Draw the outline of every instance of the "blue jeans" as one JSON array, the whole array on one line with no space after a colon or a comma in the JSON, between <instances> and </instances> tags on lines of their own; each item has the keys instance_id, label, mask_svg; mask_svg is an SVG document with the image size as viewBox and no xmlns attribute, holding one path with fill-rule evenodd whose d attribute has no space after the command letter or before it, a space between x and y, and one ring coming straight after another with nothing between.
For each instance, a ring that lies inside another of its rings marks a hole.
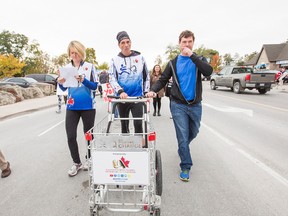
<instances>
[{"instance_id":1,"label":"blue jeans","mask_svg":"<svg viewBox=\"0 0 288 216\"><path fill-rule=\"evenodd\" d=\"M199 131L202 113L202 106L201 102L192 105L176 103L175 101L171 100L170 108L172 115L175 129L178 143L178 153L181 160L180 164L181 170L190 170L193 164L189 145L191 142L197 135Z\"/></svg>"}]
</instances>

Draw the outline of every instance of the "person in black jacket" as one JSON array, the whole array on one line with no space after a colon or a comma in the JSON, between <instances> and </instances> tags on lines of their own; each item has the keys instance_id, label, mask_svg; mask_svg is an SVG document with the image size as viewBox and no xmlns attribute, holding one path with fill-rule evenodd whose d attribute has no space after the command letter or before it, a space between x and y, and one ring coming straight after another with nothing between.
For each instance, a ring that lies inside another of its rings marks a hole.
<instances>
[{"instance_id":1,"label":"person in black jacket","mask_svg":"<svg viewBox=\"0 0 288 216\"><path fill-rule=\"evenodd\" d=\"M158 81L154 84L146 95L148 97L155 97L157 92L165 86L171 77L173 77L173 81L171 89L170 98L171 101L170 108L172 115L177 138L178 144L178 152L181 161L180 164L181 171L179 176L182 181L189 181L189 174L192 164L193 166L189 145L191 142L197 135L199 131L202 112L202 84L201 73L205 76L211 75L213 68L210 66L205 58L196 54L197 53L192 52L195 39L194 33L188 30L184 30L179 36L179 46L181 53L168 63L164 71Z\"/></svg>"}]
</instances>

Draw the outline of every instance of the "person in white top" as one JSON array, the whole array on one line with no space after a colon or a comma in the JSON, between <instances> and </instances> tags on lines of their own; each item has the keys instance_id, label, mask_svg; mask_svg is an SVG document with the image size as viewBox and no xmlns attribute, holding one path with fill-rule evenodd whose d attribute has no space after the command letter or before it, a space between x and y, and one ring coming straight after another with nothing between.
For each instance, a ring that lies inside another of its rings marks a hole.
<instances>
[{"instance_id":1,"label":"person in white top","mask_svg":"<svg viewBox=\"0 0 288 216\"><path fill-rule=\"evenodd\" d=\"M56 113L60 114L61 113L62 103L62 96L64 100L65 105L67 101L67 95L68 89L64 91L60 88L58 83L57 82L56 96L57 94L58 101Z\"/></svg>"}]
</instances>

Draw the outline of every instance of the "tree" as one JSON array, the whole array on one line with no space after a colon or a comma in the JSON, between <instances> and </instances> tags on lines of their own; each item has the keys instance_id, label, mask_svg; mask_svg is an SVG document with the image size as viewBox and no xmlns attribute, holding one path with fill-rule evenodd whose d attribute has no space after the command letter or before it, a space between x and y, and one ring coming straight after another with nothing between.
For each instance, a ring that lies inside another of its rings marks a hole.
<instances>
[{"instance_id":1,"label":"tree","mask_svg":"<svg viewBox=\"0 0 288 216\"><path fill-rule=\"evenodd\" d=\"M167 56L168 54L167 60L171 60L175 58L179 53L180 55L180 52L179 45L175 45L171 44L169 45L168 45L166 49L167 49L165 53Z\"/></svg>"},{"instance_id":2,"label":"tree","mask_svg":"<svg viewBox=\"0 0 288 216\"><path fill-rule=\"evenodd\" d=\"M199 48L195 49L194 50L195 53L197 53L197 55L201 55L205 57L208 61L210 63L213 57L213 56L218 55L219 57L219 52L215 50L211 49L208 49L203 46L205 45L201 45Z\"/></svg>"},{"instance_id":3,"label":"tree","mask_svg":"<svg viewBox=\"0 0 288 216\"><path fill-rule=\"evenodd\" d=\"M232 59L230 52L229 54L225 54L223 57L224 64L226 65L230 65L231 62L233 62L233 57Z\"/></svg>"},{"instance_id":4,"label":"tree","mask_svg":"<svg viewBox=\"0 0 288 216\"><path fill-rule=\"evenodd\" d=\"M54 66L53 66L51 61L50 60L50 56L42 51L38 42L34 41L32 43L28 45L27 49L27 53L24 59L24 61L26 64L22 71L22 75L24 75L34 73L50 73L54 71Z\"/></svg>"},{"instance_id":5,"label":"tree","mask_svg":"<svg viewBox=\"0 0 288 216\"><path fill-rule=\"evenodd\" d=\"M107 62L105 62L101 64L96 68L99 70L108 70L109 68L109 66Z\"/></svg>"},{"instance_id":6,"label":"tree","mask_svg":"<svg viewBox=\"0 0 288 216\"><path fill-rule=\"evenodd\" d=\"M216 55L213 55L211 59L210 63L211 67L212 65L213 71L217 72L220 71L221 59L219 56L219 54L214 54Z\"/></svg>"},{"instance_id":7,"label":"tree","mask_svg":"<svg viewBox=\"0 0 288 216\"><path fill-rule=\"evenodd\" d=\"M22 57L23 59L24 52L26 49L28 45L28 37L22 34L17 34L13 32L11 33L8 31L5 30L0 33L0 54L4 55L5 54L13 54L15 58L21 59Z\"/></svg>"},{"instance_id":8,"label":"tree","mask_svg":"<svg viewBox=\"0 0 288 216\"><path fill-rule=\"evenodd\" d=\"M62 67L68 64L69 62L70 61L67 53L65 53L57 57L54 57L52 60L53 63L56 68Z\"/></svg>"},{"instance_id":9,"label":"tree","mask_svg":"<svg viewBox=\"0 0 288 216\"><path fill-rule=\"evenodd\" d=\"M86 51L86 57L85 61L89 62L97 66L98 66L98 62L96 60L96 56L95 49L93 48L87 48Z\"/></svg>"},{"instance_id":10,"label":"tree","mask_svg":"<svg viewBox=\"0 0 288 216\"><path fill-rule=\"evenodd\" d=\"M160 55L158 55L155 60L154 62L156 66L156 64L161 65L162 65L163 61L162 63L162 59Z\"/></svg>"},{"instance_id":11,"label":"tree","mask_svg":"<svg viewBox=\"0 0 288 216\"><path fill-rule=\"evenodd\" d=\"M8 54L10 55L0 55L0 72L1 70L0 78L5 77L11 77L16 75L17 74L21 73L22 68L25 66L25 63L20 61L19 59L15 58L13 54Z\"/></svg>"}]
</instances>

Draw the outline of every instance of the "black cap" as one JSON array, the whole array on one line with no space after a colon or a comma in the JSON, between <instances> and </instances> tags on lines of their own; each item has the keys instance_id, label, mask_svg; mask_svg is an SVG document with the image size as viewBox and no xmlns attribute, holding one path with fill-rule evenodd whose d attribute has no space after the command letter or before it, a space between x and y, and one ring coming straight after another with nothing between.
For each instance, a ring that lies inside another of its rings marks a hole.
<instances>
[{"instance_id":1,"label":"black cap","mask_svg":"<svg viewBox=\"0 0 288 216\"><path fill-rule=\"evenodd\" d=\"M129 39L130 41L130 38L126 31L122 31L117 34L116 38L118 41L119 44L123 39Z\"/></svg>"}]
</instances>

